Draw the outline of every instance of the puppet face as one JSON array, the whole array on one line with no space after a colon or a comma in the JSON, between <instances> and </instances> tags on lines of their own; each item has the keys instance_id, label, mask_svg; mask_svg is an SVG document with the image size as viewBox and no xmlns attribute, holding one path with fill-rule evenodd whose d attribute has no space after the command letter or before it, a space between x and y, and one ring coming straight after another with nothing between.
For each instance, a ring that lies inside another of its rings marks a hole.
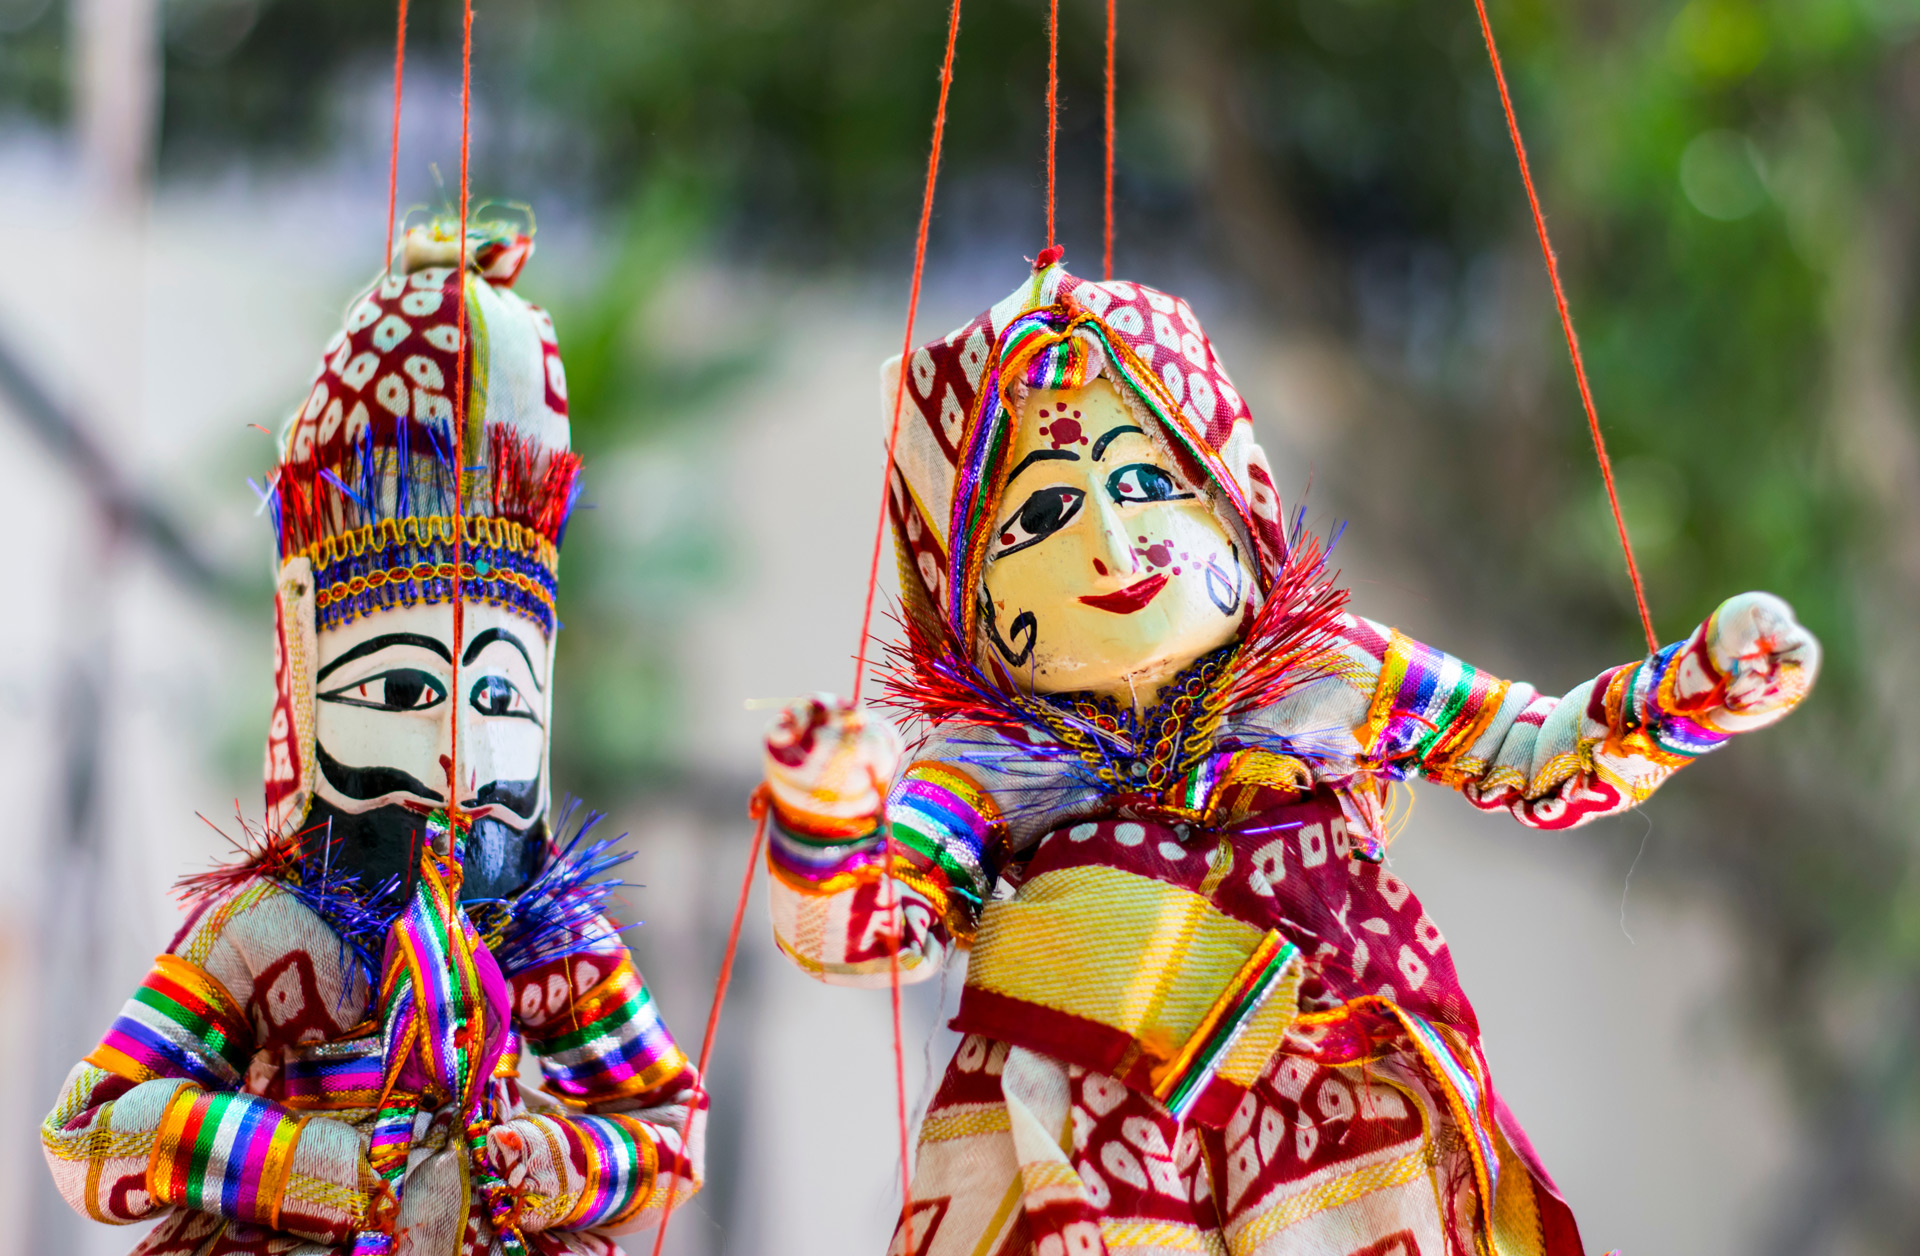
<instances>
[{"instance_id":1,"label":"puppet face","mask_svg":"<svg viewBox=\"0 0 1920 1256\"><path fill-rule=\"evenodd\" d=\"M1089 690L1148 703L1159 684L1190 662L1237 637L1252 577L1204 493L1142 428L1109 381L1100 378L1082 389L1032 391L1020 411L999 523L987 553L983 629L1002 662L1039 692Z\"/></svg>"},{"instance_id":2,"label":"puppet face","mask_svg":"<svg viewBox=\"0 0 1920 1256\"><path fill-rule=\"evenodd\" d=\"M329 824L337 851L361 872L366 886L408 870L424 815L445 805L451 727L460 730L458 803L474 820L466 851L466 897L486 897L513 890L532 869L545 808L551 653L546 635L524 618L497 606L466 604L457 692L453 692L453 610L449 604L402 607L367 615L319 634L315 689L316 802L307 822Z\"/></svg>"}]
</instances>

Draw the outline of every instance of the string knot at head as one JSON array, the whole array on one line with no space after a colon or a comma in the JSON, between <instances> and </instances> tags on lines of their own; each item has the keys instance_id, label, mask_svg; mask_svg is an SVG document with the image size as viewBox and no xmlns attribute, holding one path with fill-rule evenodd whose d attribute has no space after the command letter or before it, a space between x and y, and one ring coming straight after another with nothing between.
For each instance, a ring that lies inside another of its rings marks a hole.
<instances>
[{"instance_id":1,"label":"string knot at head","mask_svg":"<svg viewBox=\"0 0 1920 1256\"><path fill-rule=\"evenodd\" d=\"M1062 245L1051 245L1041 251L1033 261L1033 268L1036 273L1044 271L1061 262L1064 257L1065 249Z\"/></svg>"}]
</instances>

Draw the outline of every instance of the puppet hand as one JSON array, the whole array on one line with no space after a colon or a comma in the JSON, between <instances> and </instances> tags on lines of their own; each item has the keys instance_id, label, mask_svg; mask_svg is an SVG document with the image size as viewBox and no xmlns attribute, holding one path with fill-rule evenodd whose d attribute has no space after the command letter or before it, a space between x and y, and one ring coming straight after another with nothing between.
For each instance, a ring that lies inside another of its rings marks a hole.
<instances>
[{"instance_id":1,"label":"puppet hand","mask_svg":"<svg viewBox=\"0 0 1920 1256\"><path fill-rule=\"evenodd\" d=\"M845 840L871 833L882 813L886 794L901 756L900 740L889 725L824 693L796 700L785 709L767 734L764 760L766 780L782 825L810 836Z\"/></svg>"},{"instance_id":2,"label":"puppet hand","mask_svg":"<svg viewBox=\"0 0 1920 1256\"><path fill-rule=\"evenodd\" d=\"M1787 602L1763 591L1740 594L1723 603L1708 622L1705 643L1708 655L1723 684L1720 697L1721 715L1714 721L1731 732L1759 726L1780 718L1806 695L1818 675L1822 651L1816 638L1796 620Z\"/></svg>"},{"instance_id":3,"label":"puppet hand","mask_svg":"<svg viewBox=\"0 0 1920 1256\"><path fill-rule=\"evenodd\" d=\"M531 1231L546 1228L572 1210L572 1197L562 1198L564 1186L559 1168L554 1162L553 1145L535 1119L521 1117L497 1124L488 1129L486 1144L488 1163L507 1188L509 1195L522 1201L521 1229Z\"/></svg>"},{"instance_id":4,"label":"puppet hand","mask_svg":"<svg viewBox=\"0 0 1920 1256\"><path fill-rule=\"evenodd\" d=\"M334 1244L350 1241L355 1231L392 1224L392 1193L368 1160L365 1141L352 1125L328 1117L313 1117L300 1126L285 1189L276 1214L269 1222L273 1228L318 1242Z\"/></svg>"}]
</instances>

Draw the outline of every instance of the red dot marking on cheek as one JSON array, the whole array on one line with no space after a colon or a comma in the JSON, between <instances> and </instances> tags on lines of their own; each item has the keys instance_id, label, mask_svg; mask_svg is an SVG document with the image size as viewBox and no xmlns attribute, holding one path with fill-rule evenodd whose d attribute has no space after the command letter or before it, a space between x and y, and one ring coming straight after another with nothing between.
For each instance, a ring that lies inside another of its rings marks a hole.
<instances>
[{"instance_id":1,"label":"red dot marking on cheek","mask_svg":"<svg viewBox=\"0 0 1920 1256\"><path fill-rule=\"evenodd\" d=\"M1163 567L1169 565L1173 557L1171 547L1163 543L1157 543L1148 548L1145 555L1155 567Z\"/></svg>"}]
</instances>

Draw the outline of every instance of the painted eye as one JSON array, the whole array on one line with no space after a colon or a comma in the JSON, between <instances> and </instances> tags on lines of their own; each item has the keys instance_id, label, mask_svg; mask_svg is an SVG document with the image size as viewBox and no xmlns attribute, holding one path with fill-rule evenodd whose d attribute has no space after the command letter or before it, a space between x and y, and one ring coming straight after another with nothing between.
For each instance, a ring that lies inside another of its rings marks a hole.
<instances>
[{"instance_id":1,"label":"painted eye","mask_svg":"<svg viewBox=\"0 0 1920 1256\"><path fill-rule=\"evenodd\" d=\"M437 707L446 696L445 687L437 678L422 670L403 668L381 673L348 686L318 695L320 700L384 711L424 711Z\"/></svg>"},{"instance_id":2,"label":"painted eye","mask_svg":"<svg viewBox=\"0 0 1920 1256\"><path fill-rule=\"evenodd\" d=\"M1108 477L1107 488L1113 499L1121 503L1140 503L1190 499L1195 495L1191 492L1180 491L1178 483L1163 469L1144 462L1118 468Z\"/></svg>"},{"instance_id":3,"label":"painted eye","mask_svg":"<svg viewBox=\"0 0 1920 1256\"><path fill-rule=\"evenodd\" d=\"M533 710L518 689L506 678L494 675L480 677L473 686L469 699L473 708L484 715L502 717L534 718Z\"/></svg>"},{"instance_id":4,"label":"painted eye","mask_svg":"<svg viewBox=\"0 0 1920 1256\"><path fill-rule=\"evenodd\" d=\"M1035 544L1063 528L1075 518L1083 505L1085 494L1082 490L1060 486L1052 486L1034 492L1001 528L991 557L1002 557Z\"/></svg>"}]
</instances>

